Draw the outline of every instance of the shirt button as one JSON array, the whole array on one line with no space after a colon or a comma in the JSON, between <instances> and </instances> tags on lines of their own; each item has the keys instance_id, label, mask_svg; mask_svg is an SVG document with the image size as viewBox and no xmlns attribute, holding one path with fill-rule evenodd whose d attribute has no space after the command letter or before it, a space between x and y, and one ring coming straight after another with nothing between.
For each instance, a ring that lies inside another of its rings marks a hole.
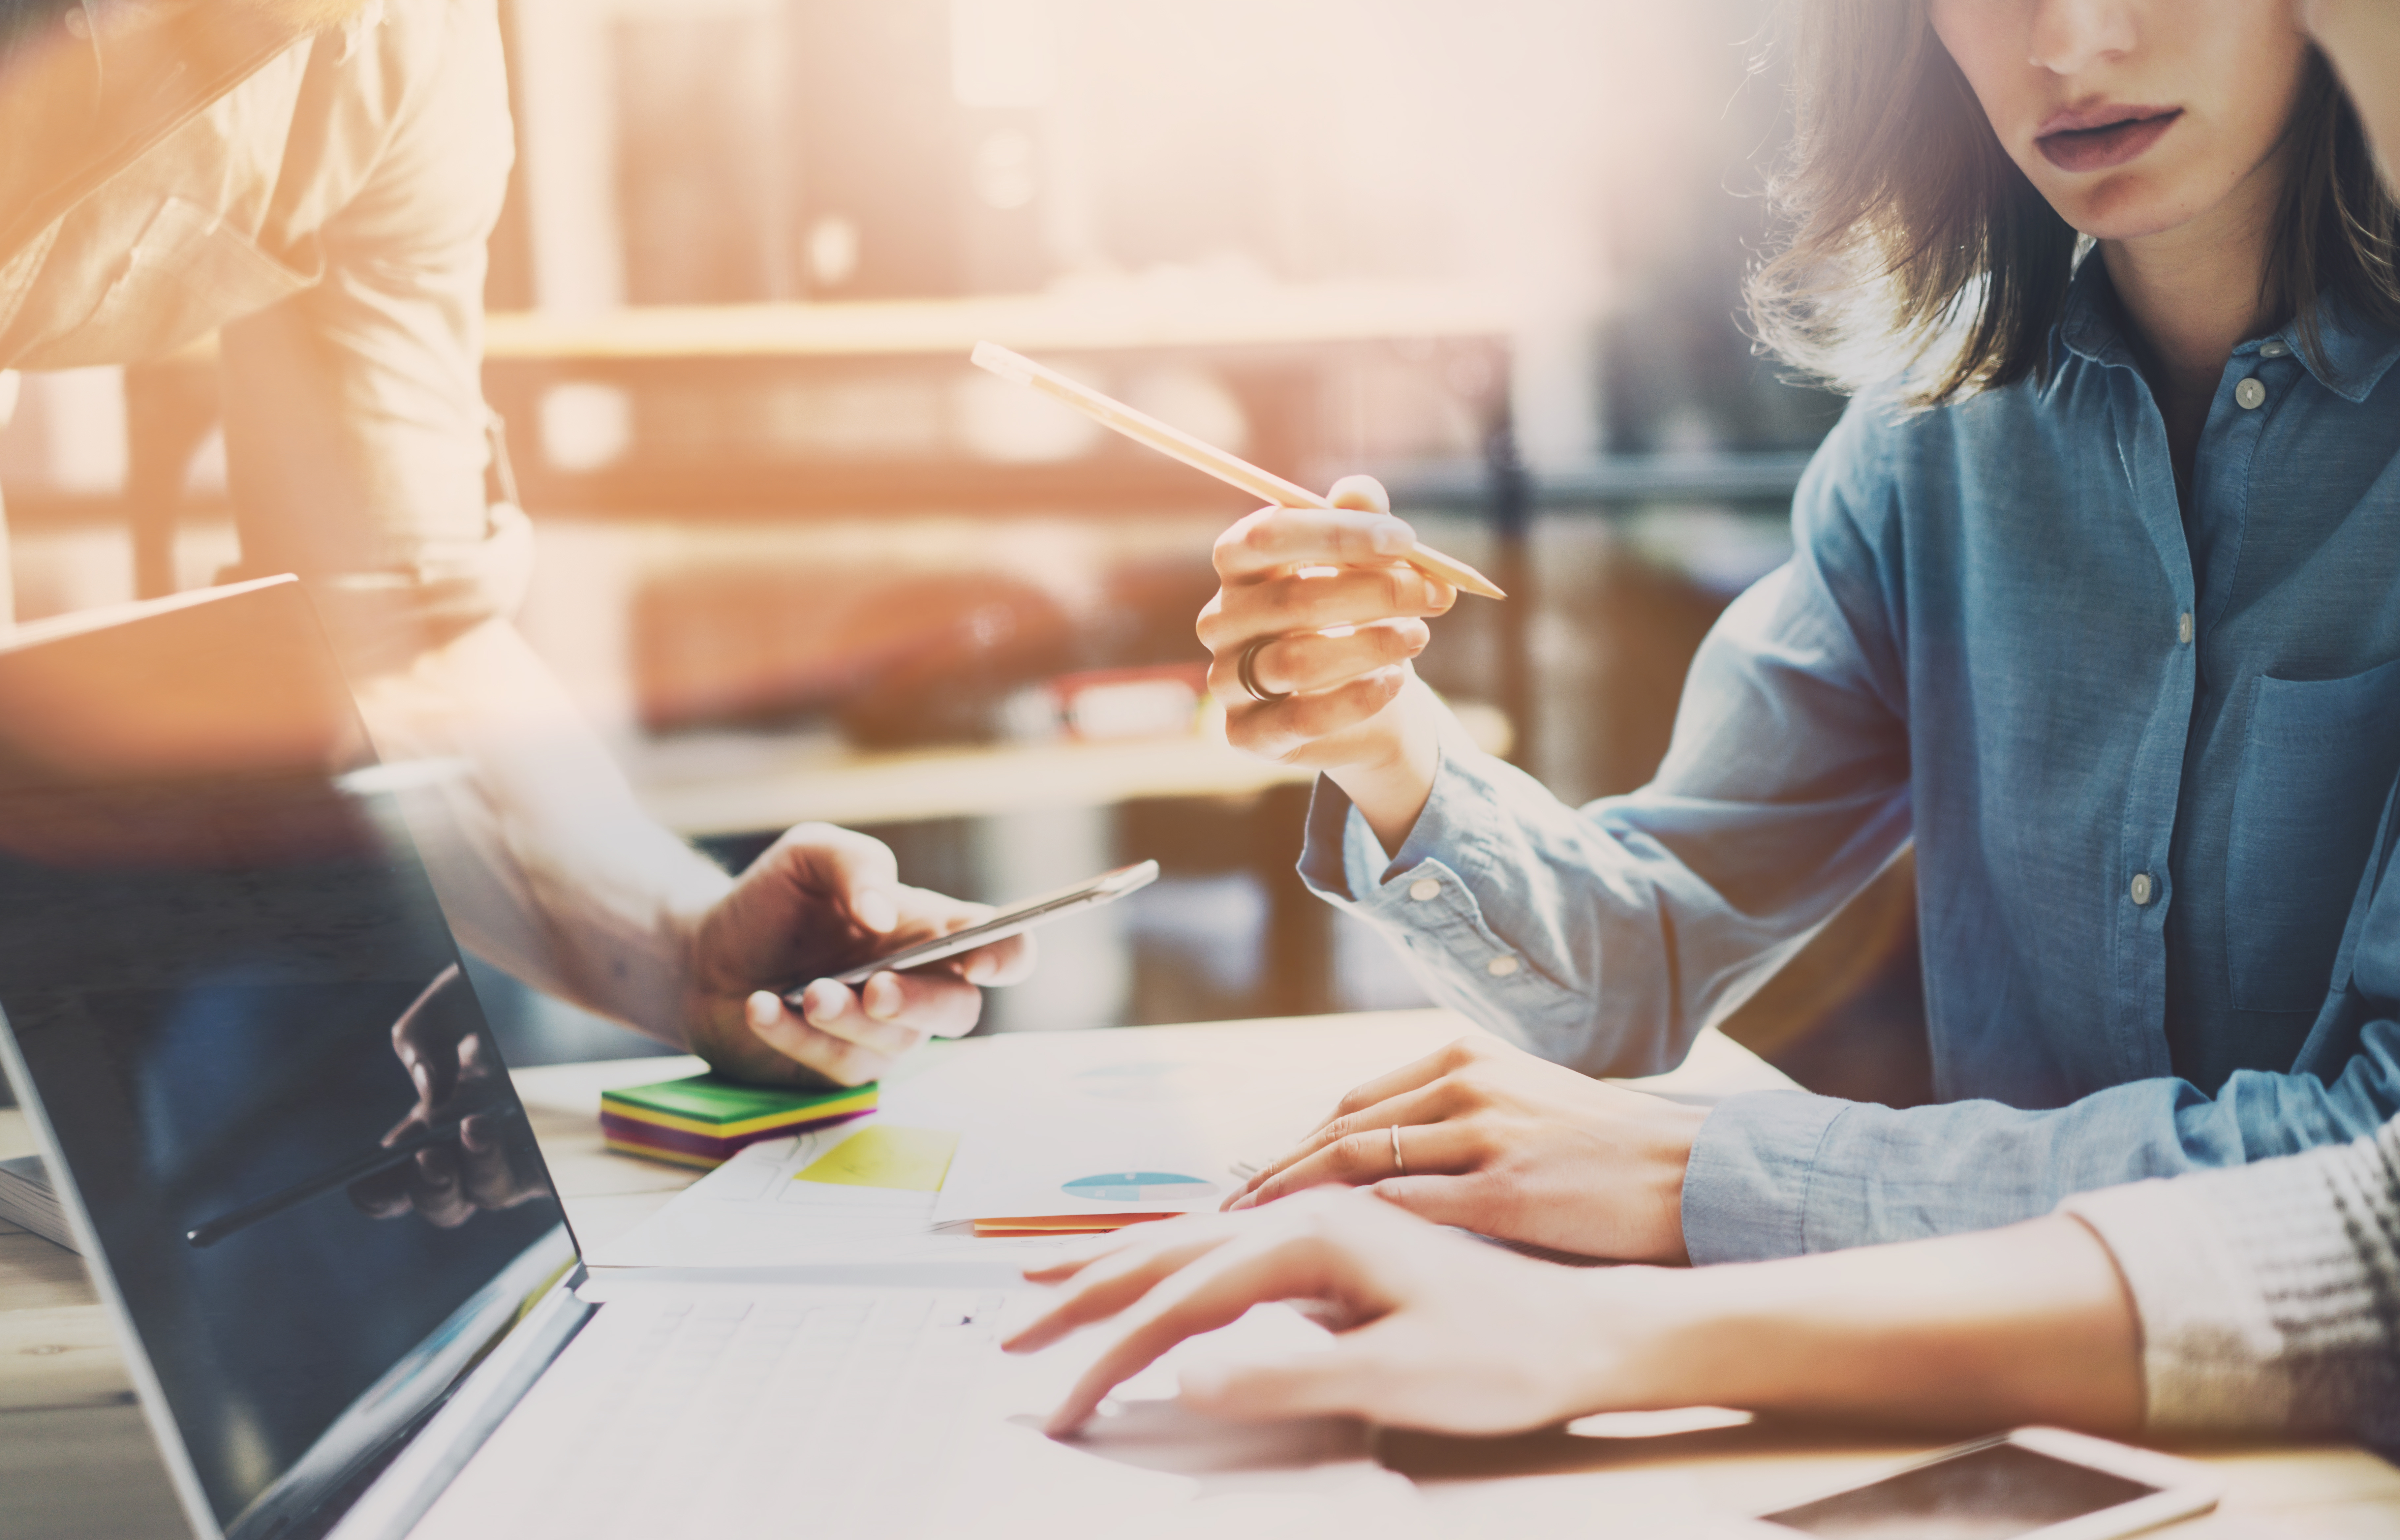
<instances>
[{"instance_id":1,"label":"shirt button","mask_svg":"<svg viewBox=\"0 0 2400 1540\"><path fill-rule=\"evenodd\" d=\"M2129 892L2132 901L2138 906L2147 906L2153 899L2155 893L2155 884L2150 873L2136 873L2131 880Z\"/></svg>"},{"instance_id":2,"label":"shirt button","mask_svg":"<svg viewBox=\"0 0 2400 1540\"><path fill-rule=\"evenodd\" d=\"M2270 338L2262 343L2259 348L2259 354L2261 358L2274 359L2287 356L2291 351L2290 346L2280 338Z\"/></svg>"},{"instance_id":3,"label":"shirt button","mask_svg":"<svg viewBox=\"0 0 2400 1540\"><path fill-rule=\"evenodd\" d=\"M1437 879L1425 878L1415 881L1409 888L1409 897L1417 902L1427 902L1439 897L1442 886Z\"/></svg>"},{"instance_id":4,"label":"shirt button","mask_svg":"<svg viewBox=\"0 0 2400 1540\"><path fill-rule=\"evenodd\" d=\"M1513 957L1504 955L1491 960L1486 966L1488 975L1497 978L1509 976L1517 972L1520 965L1518 960Z\"/></svg>"},{"instance_id":5,"label":"shirt button","mask_svg":"<svg viewBox=\"0 0 2400 1540\"><path fill-rule=\"evenodd\" d=\"M2190 611L2181 612L2178 618L2176 630L2177 639L2180 644L2189 645L2192 642L2194 634L2194 621Z\"/></svg>"},{"instance_id":6,"label":"shirt button","mask_svg":"<svg viewBox=\"0 0 2400 1540\"><path fill-rule=\"evenodd\" d=\"M2257 377L2249 377L2238 382L2233 395L2239 406L2245 410L2254 410L2263 404L2267 396L2266 387Z\"/></svg>"}]
</instances>

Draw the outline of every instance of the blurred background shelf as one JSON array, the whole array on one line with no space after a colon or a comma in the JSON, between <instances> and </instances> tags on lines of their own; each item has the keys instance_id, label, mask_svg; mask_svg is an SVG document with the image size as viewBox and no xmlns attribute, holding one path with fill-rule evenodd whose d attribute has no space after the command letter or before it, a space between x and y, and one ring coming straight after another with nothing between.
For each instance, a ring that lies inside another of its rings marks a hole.
<instances>
[{"instance_id":1,"label":"blurred background shelf","mask_svg":"<svg viewBox=\"0 0 2400 1540\"><path fill-rule=\"evenodd\" d=\"M1195 734L1130 740L960 746L893 753L860 752L825 735L689 735L654 744L632 756L626 767L648 811L672 829L694 838L737 836L811 820L855 825L976 817L1179 798L1249 801L1272 788L1310 785L1314 770L1264 760L1226 743L1220 719L1212 711ZM1505 755L1509 743L1508 724L1494 709L1469 703L1459 714L1480 746Z\"/></svg>"},{"instance_id":2,"label":"blurred background shelf","mask_svg":"<svg viewBox=\"0 0 2400 1540\"><path fill-rule=\"evenodd\" d=\"M1243 755L1216 739L1191 738L1124 743L957 747L887 754L824 750L821 742L675 744L654 759L629 765L645 806L665 825L693 838L730 836L811 820L852 825L990 816L1062 808L1096 808L1148 798L1248 798L1274 786L1308 784L1312 774Z\"/></svg>"},{"instance_id":3,"label":"blurred background shelf","mask_svg":"<svg viewBox=\"0 0 2400 1540\"><path fill-rule=\"evenodd\" d=\"M864 358L927 354L956 361L985 338L1023 351L1111 354L1225 348L1312 350L1323 345L1506 335L1514 320L1499 298L1447 283L1357 281L1193 293L1182 284L1118 284L1054 293L983 295L934 299L648 306L580 315L531 311L497 311L487 318L486 358L498 361L614 363L631 361L745 358Z\"/></svg>"}]
</instances>

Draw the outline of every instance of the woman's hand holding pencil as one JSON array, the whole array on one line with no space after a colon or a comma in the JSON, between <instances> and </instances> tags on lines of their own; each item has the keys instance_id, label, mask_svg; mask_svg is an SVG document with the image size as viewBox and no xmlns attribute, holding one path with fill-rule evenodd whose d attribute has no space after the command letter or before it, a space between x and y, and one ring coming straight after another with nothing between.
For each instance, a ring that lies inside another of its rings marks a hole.
<instances>
[{"instance_id":1,"label":"woman's hand holding pencil","mask_svg":"<svg viewBox=\"0 0 2400 1540\"><path fill-rule=\"evenodd\" d=\"M1385 490L1370 477L1346 477L1323 497L988 340L974 349L975 364L1075 409L1113 430L1271 503L1231 527L1217 542L1214 557L1221 587L1198 619L1198 634L1213 654L1211 691L1227 708L1228 734L1234 744L1268 758L1320 770L1343 788L1388 851L1398 849L1426 801L1439 763L1437 727L1442 708L1409 666L1431 639L1424 619L1445 612L1462 591L1499 600L1507 595L1474 568L1419 542L1406 523L1392 516Z\"/></svg>"},{"instance_id":2,"label":"woman's hand holding pencil","mask_svg":"<svg viewBox=\"0 0 2400 1540\"><path fill-rule=\"evenodd\" d=\"M1383 487L1368 477L1349 477L1335 484L1328 509L1266 508L1237 522L1218 539L1213 555L1221 588L1198 617L1197 634L1212 653L1211 689L1226 706L1228 738L1249 753L1325 771L1352 797L1388 850L1398 850L1425 802L1439 761L1435 727L1440 707L1410 666L1431 639L1425 620L1451 608L1459 591L1407 560L1415 539L1407 524L1390 514Z\"/></svg>"}]
</instances>

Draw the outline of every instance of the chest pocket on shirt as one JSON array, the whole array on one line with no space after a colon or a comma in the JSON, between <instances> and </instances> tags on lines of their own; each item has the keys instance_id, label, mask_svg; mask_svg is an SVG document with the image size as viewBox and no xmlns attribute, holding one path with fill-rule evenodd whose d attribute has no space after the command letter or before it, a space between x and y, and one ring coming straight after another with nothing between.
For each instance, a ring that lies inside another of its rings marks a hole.
<instances>
[{"instance_id":1,"label":"chest pocket on shirt","mask_svg":"<svg viewBox=\"0 0 2400 1540\"><path fill-rule=\"evenodd\" d=\"M48 370L156 358L314 284L321 275L321 263L312 252L310 270L296 269L273 258L207 209L179 198L169 198L130 250L125 267L84 321L41 344L24 361Z\"/></svg>"},{"instance_id":2,"label":"chest pocket on shirt","mask_svg":"<svg viewBox=\"0 0 2400 1540\"><path fill-rule=\"evenodd\" d=\"M2336 953L2400 757L2400 660L2347 678L2317 682L2259 677L2236 786L2227 872L2227 942L2231 1002L2238 1010L2313 1012L2325 999Z\"/></svg>"}]
</instances>

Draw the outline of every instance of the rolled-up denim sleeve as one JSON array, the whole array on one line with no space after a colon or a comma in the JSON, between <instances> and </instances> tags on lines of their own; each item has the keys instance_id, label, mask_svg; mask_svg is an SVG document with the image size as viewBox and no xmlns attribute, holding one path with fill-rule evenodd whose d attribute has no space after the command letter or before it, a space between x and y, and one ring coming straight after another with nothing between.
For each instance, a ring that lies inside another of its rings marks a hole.
<instances>
[{"instance_id":1,"label":"rolled-up denim sleeve","mask_svg":"<svg viewBox=\"0 0 2400 1540\"><path fill-rule=\"evenodd\" d=\"M1750 1093L1726 1099L1704 1122L1687 1163L1682 1209L1686 1246L1695 1263L1758 1260L1995 1227L2039 1216L2074 1194L2125 1183L2236 1166L2367 1135L2400 1111L2400 1023L2386 1014L2342 1034L2349 1056L2336 1075L2240 1071L2212 1098L2185 1081L2159 1077L2107 1088L2061 1108L2027 1111L1984 1099L1900 1110L1793 1092Z\"/></svg>"},{"instance_id":2,"label":"rolled-up denim sleeve","mask_svg":"<svg viewBox=\"0 0 2400 1540\"><path fill-rule=\"evenodd\" d=\"M1391 934L1434 996L1535 1053L1596 1075L1640 1075L1672 1069L1705 1025L1735 1010L1901 850L1909 833L1908 762L1889 477L1876 473L1874 411L1853 409L1812 465L1795 505L1795 557L1730 606L1698 651L1662 769L1642 791L1572 809L1525 773L1476 748L1453 721L1443 722L1439 767L1427 803L1399 851L1386 853L1336 785L1321 780L1310 815L1300 873L1319 895Z\"/></svg>"}]
</instances>

